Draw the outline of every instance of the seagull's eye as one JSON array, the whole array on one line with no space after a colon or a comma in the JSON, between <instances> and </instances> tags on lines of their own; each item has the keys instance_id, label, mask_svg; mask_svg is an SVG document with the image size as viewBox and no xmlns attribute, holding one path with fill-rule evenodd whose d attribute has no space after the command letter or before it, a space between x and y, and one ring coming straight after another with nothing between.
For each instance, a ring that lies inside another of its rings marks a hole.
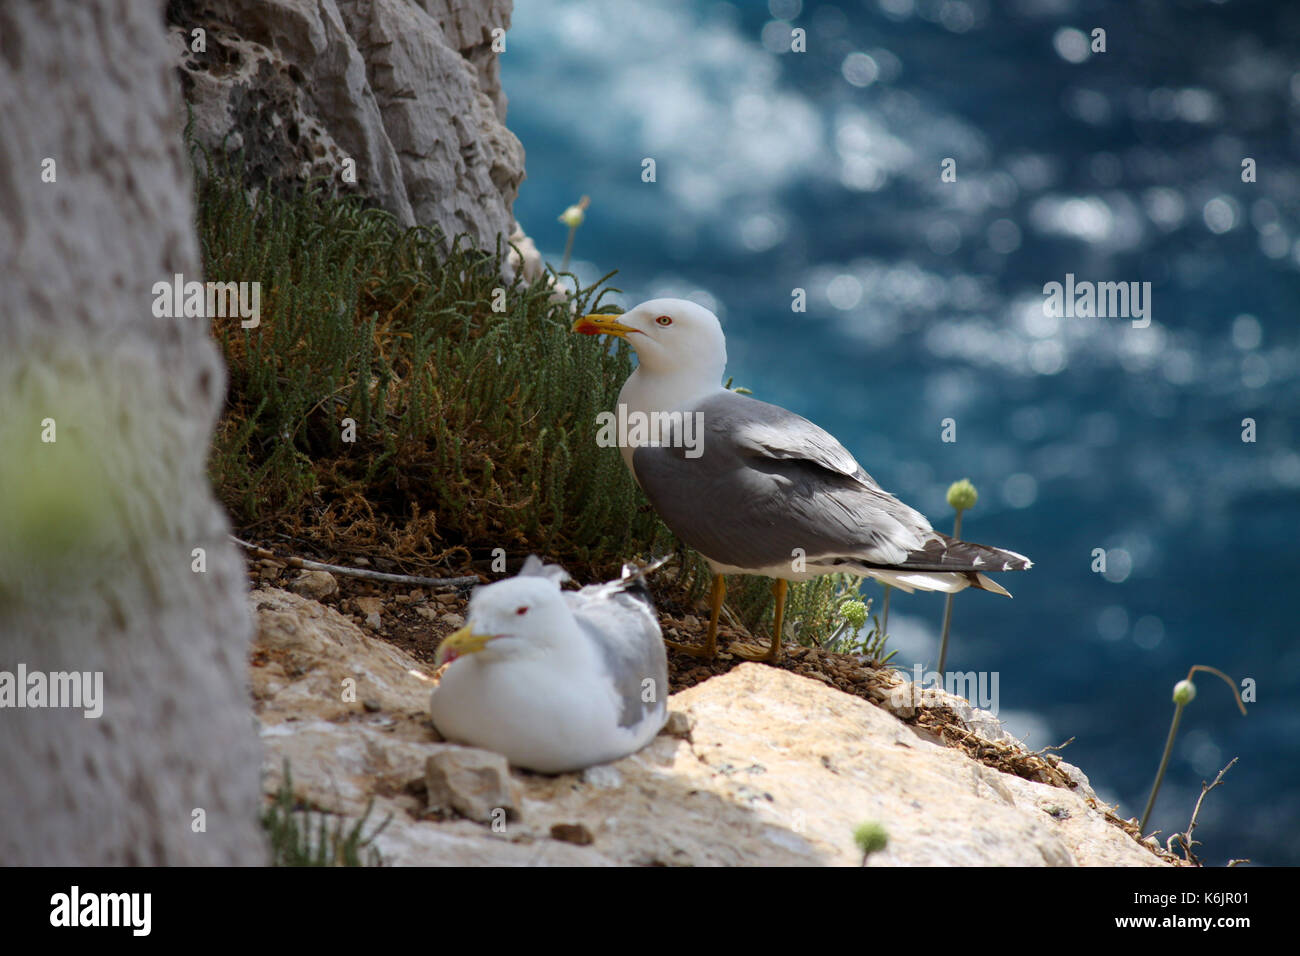
<instances>
[{"instance_id":1,"label":"seagull's eye","mask_svg":"<svg viewBox=\"0 0 1300 956\"><path fill-rule=\"evenodd\" d=\"M673 320L669 315L660 315L655 320L658 325L665 327L671 325Z\"/></svg>"},{"instance_id":2,"label":"seagull's eye","mask_svg":"<svg viewBox=\"0 0 1300 956\"><path fill-rule=\"evenodd\" d=\"M519 616L525 615L529 609L527 606L521 606L516 609L515 614Z\"/></svg>"}]
</instances>

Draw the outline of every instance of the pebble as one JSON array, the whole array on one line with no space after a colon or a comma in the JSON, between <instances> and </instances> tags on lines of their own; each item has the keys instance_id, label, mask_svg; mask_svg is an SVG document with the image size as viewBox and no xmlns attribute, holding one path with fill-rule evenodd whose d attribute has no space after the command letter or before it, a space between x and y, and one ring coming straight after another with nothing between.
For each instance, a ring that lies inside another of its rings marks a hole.
<instances>
[{"instance_id":1,"label":"pebble","mask_svg":"<svg viewBox=\"0 0 1300 956\"><path fill-rule=\"evenodd\" d=\"M609 764L598 764L584 769L581 773L581 780L599 789L611 790L620 788L624 782L622 776L616 768Z\"/></svg>"},{"instance_id":2,"label":"pebble","mask_svg":"<svg viewBox=\"0 0 1300 956\"><path fill-rule=\"evenodd\" d=\"M684 738L690 735L692 727L692 721L686 713L681 711L670 711L661 733L672 737Z\"/></svg>"},{"instance_id":3,"label":"pebble","mask_svg":"<svg viewBox=\"0 0 1300 956\"><path fill-rule=\"evenodd\" d=\"M339 589L337 581L331 573L319 570L302 570L289 585L289 590L301 596L316 600L320 600L338 593Z\"/></svg>"},{"instance_id":4,"label":"pebble","mask_svg":"<svg viewBox=\"0 0 1300 956\"><path fill-rule=\"evenodd\" d=\"M458 747L448 749L427 758L425 777L429 810L454 810L462 816L484 823L493 823L502 810L508 818L519 818L522 802L510 774L507 761L503 756L476 748Z\"/></svg>"},{"instance_id":5,"label":"pebble","mask_svg":"<svg viewBox=\"0 0 1300 956\"><path fill-rule=\"evenodd\" d=\"M584 846L594 842L594 837L585 825L581 824L555 823L550 830L551 837L556 840Z\"/></svg>"}]
</instances>

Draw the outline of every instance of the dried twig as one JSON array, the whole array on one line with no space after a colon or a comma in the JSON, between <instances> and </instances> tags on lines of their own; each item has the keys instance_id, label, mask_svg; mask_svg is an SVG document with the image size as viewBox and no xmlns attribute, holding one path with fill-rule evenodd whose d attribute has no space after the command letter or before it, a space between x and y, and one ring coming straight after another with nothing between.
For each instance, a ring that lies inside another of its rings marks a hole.
<instances>
[{"instance_id":1,"label":"dried twig","mask_svg":"<svg viewBox=\"0 0 1300 956\"><path fill-rule=\"evenodd\" d=\"M1048 745L1036 751L1029 752L1028 756L1038 756L1040 757L1049 752L1062 750L1071 744L1076 739L1073 735L1061 744L1057 745Z\"/></svg>"},{"instance_id":2,"label":"dried twig","mask_svg":"<svg viewBox=\"0 0 1300 956\"><path fill-rule=\"evenodd\" d=\"M1234 757L1216 776L1213 782L1206 784L1203 780L1201 793L1196 802L1187 830L1181 833L1174 833L1167 839L1166 847L1173 853L1173 841L1178 840L1187 861L1194 865L1202 865L1192 851L1192 847L1199 844L1192 836L1202 804L1207 794L1213 789L1221 784L1224 774L1237 762L1238 758Z\"/></svg>"},{"instance_id":3,"label":"dried twig","mask_svg":"<svg viewBox=\"0 0 1300 956\"><path fill-rule=\"evenodd\" d=\"M268 550L231 535L232 540L253 553L256 557L281 561L290 567L312 570L319 570L341 575L393 584L401 584L447 590L458 589L479 584L481 580L475 576L440 578L396 574L332 565L292 556L279 556Z\"/></svg>"},{"instance_id":4,"label":"dried twig","mask_svg":"<svg viewBox=\"0 0 1300 956\"><path fill-rule=\"evenodd\" d=\"M746 638L755 639L753 634L725 603L721 609L720 615L723 620L735 629L741 632Z\"/></svg>"}]
</instances>

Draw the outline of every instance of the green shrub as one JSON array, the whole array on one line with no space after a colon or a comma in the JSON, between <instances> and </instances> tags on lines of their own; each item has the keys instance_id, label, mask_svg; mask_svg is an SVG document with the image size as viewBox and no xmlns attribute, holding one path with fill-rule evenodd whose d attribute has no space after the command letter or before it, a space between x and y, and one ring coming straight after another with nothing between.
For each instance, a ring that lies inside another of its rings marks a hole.
<instances>
[{"instance_id":1,"label":"green shrub","mask_svg":"<svg viewBox=\"0 0 1300 956\"><path fill-rule=\"evenodd\" d=\"M545 281L505 283L500 277L503 248L487 254L458 238L447 255L434 234L419 228L404 230L385 212L316 191L289 200L262 193L251 203L237 179L217 175L200 180L198 207L207 280L261 282L261 326L246 330L234 319L213 319L213 330L230 370L229 399L216 439L211 468L214 484L239 525L303 532L327 545L399 559L436 559L455 547L482 559L498 546L513 554L534 550L580 566L611 571L622 557L669 545L669 535L644 503L617 454L594 443L596 414L612 405L632 364L625 344L604 352L570 333L571 308ZM574 295L577 309L596 310L606 289L599 283ZM356 443L344 442L341 421L356 421Z\"/></svg>"},{"instance_id":2,"label":"green shrub","mask_svg":"<svg viewBox=\"0 0 1300 956\"><path fill-rule=\"evenodd\" d=\"M546 280L505 282L500 276L507 249L477 250L462 236L449 243L424 228L402 229L389 214L317 187L290 198L247 190L240 176L216 168L210 158L196 164L199 231L207 281L261 282L260 326L243 330L237 318L213 318L213 334L230 369L227 403L215 436L209 472L239 531L265 540L278 533L315 542L320 549L382 558L406 570L426 573L490 559L496 547L515 557L534 551L566 565L579 582L617 573L623 560L680 548L627 473L617 449L596 446L596 415L614 407L622 384L633 368L630 348L619 340L606 349L570 332L573 315L604 310L608 276L565 297ZM831 633L845 582L825 577L791 589L786 620L805 644ZM766 580L733 579L732 606L748 626L770 627L771 596ZM671 585L684 601L699 597L707 587L708 574L700 557L684 549ZM355 421L355 443L342 440L344 418Z\"/></svg>"}]
</instances>

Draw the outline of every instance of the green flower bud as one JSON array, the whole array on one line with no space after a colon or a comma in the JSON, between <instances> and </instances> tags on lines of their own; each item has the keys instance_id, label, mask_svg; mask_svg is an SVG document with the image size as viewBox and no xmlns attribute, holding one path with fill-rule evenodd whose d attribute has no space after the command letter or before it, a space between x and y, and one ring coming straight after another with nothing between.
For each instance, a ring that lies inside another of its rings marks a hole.
<instances>
[{"instance_id":1,"label":"green flower bud","mask_svg":"<svg viewBox=\"0 0 1300 956\"><path fill-rule=\"evenodd\" d=\"M585 210L591 203L590 197L583 195L579 202L568 207L559 217L559 221L571 229L575 229L582 225L585 220Z\"/></svg>"},{"instance_id":2,"label":"green flower bud","mask_svg":"<svg viewBox=\"0 0 1300 956\"><path fill-rule=\"evenodd\" d=\"M874 821L860 823L854 830L853 839L864 856L884 849L888 843L888 835L883 825Z\"/></svg>"},{"instance_id":3,"label":"green flower bud","mask_svg":"<svg viewBox=\"0 0 1300 956\"><path fill-rule=\"evenodd\" d=\"M1194 684L1189 680L1183 680L1176 683L1173 693L1173 701L1178 704L1185 705L1191 702L1196 697L1196 689Z\"/></svg>"},{"instance_id":4,"label":"green flower bud","mask_svg":"<svg viewBox=\"0 0 1300 956\"><path fill-rule=\"evenodd\" d=\"M581 206L576 204L569 207L558 217L559 221L572 229L581 226L585 220L585 213Z\"/></svg>"},{"instance_id":5,"label":"green flower bud","mask_svg":"<svg viewBox=\"0 0 1300 956\"><path fill-rule=\"evenodd\" d=\"M861 629L865 624L867 616L867 607L863 601L851 600L845 602L839 609L839 613L850 626L855 630Z\"/></svg>"},{"instance_id":6,"label":"green flower bud","mask_svg":"<svg viewBox=\"0 0 1300 956\"><path fill-rule=\"evenodd\" d=\"M978 497L976 489L968 479L963 479L953 483L947 491L947 500L950 506L959 512L967 510L975 505Z\"/></svg>"}]
</instances>

